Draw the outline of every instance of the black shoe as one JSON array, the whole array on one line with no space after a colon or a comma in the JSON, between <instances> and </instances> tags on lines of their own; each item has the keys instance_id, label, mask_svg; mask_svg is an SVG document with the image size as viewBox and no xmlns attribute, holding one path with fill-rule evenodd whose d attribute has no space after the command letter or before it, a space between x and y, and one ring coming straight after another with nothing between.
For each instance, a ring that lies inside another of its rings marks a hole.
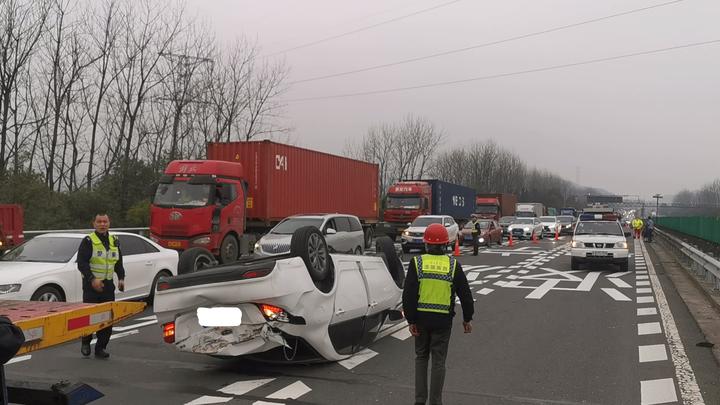
<instances>
[{"instance_id":1,"label":"black shoe","mask_svg":"<svg viewBox=\"0 0 720 405\"><path fill-rule=\"evenodd\" d=\"M91 348L89 343L85 343L83 342L81 346L81 351L82 355L86 357L90 355L91 351Z\"/></svg>"},{"instance_id":2,"label":"black shoe","mask_svg":"<svg viewBox=\"0 0 720 405\"><path fill-rule=\"evenodd\" d=\"M108 353L103 349L96 349L95 352L95 357L97 358L106 359L110 357L110 354Z\"/></svg>"}]
</instances>

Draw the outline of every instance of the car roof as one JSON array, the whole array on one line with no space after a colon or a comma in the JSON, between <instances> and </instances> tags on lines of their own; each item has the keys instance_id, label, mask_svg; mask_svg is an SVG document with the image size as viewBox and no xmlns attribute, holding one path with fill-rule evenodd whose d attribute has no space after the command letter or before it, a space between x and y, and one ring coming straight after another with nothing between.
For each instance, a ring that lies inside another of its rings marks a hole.
<instances>
[{"instance_id":1,"label":"car roof","mask_svg":"<svg viewBox=\"0 0 720 405\"><path fill-rule=\"evenodd\" d=\"M286 218L304 218L319 219L323 219L331 217L352 217L357 218L357 216L351 214L337 213L318 213L316 214L298 214L290 216Z\"/></svg>"},{"instance_id":2,"label":"car roof","mask_svg":"<svg viewBox=\"0 0 720 405\"><path fill-rule=\"evenodd\" d=\"M69 238L77 238L79 239L88 236L90 232L85 233L77 232L47 232L49 233L40 234L32 238L58 237ZM111 235L122 235L143 236L136 233L126 232L117 232L110 230Z\"/></svg>"},{"instance_id":3,"label":"car roof","mask_svg":"<svg viewBox=\"0 0 720 405\"><path fill-rule=\"evenodd\" d=\"M439 219L445 218L449 218L449 216L445 215L422 215L417 217L418 218L441 218Z\"/></svg>"}]
</instances>

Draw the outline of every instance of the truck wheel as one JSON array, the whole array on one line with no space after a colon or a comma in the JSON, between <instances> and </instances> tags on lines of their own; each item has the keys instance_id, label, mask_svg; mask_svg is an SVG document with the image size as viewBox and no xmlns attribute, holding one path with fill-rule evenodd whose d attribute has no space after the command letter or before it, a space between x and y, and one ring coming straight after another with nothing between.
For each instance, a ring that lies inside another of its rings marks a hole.
<instances>
[{"instance_id":1,"label":"truck wheel","mask_svg":"<svg viewBox=\"0 0 720 405\"><path fill-rule=\"evenodd\" d=\"M233 235L227 235L223 240L220 247L220 262L223 264L227 264L232 263L236 261L239 255L239 244L237 238Z\"/></svg>"},{"instance_id":2,"label":"truck wheel","mask_svg":"<svg viewBox=\"0 0 720 405\"><path fill-rule=\"evenodd\" d=\"M65 300L61 292L56 288L52 286L43 286L36 291L31 297L31 301L36 301L59 302L64 302Z\"/></svg>"},{"instance_id":3,"label":"truck wheel","mask_svg":"<svg viewBox=\"0 0 720 405\"><path fill-rule=\"evenodd\" d=\"M364 249L369 249L371 248L372 242L374 236L374 232L372 227L367 227L365 230L364 234L365 240L365 244Z\"/></svg>"},{"instance_id":4,"label":"truck wheel","mask_svg":"<svg viewBox=\"0 0 720 405\"><path fill-rule=\"evenodd\" d=\"M217 265L217 261L210 251L204 248L198 247L193 247L182 252L179 257L178 266L178 274L187 274L192 273Z\"/></svg>"},{"instance_id":5,"label":"truck wheel","mask_svg":"<svg viewBox=\"0 0 720 405\"><path fill-rule=\"evenodd\" d=\"M313 281L317 282L325 280L331 271L332 261L327 244L322 234L316 227L310 226L298 228L293 234L291 241L291 255L302 258L308 270L310 276Z\"/></svg>"},{"instance_id":6,"label":"truck wheel","mask_svg":"<svg viewBox=\"0 0 720 405\"><path fill-rule=\"evenodd\" d=\"M405 273L403 265L399 258L393 241L388 237L380 237L376 239L376 252L382 254L381 256L385 262L385 263L392 278L398 287L402 289L405 278Z\"/></svg>"},{"instance_id":7,"label":"truck wheel","mask_svg":"<svg viewBox=\"0 0 720 405\"><path fill-rule=\"evenodd\" d=\"M571 257L571 269L574 270L580 270L580 264L576 258L575 257Z\"/></svg>"}]
</instances>

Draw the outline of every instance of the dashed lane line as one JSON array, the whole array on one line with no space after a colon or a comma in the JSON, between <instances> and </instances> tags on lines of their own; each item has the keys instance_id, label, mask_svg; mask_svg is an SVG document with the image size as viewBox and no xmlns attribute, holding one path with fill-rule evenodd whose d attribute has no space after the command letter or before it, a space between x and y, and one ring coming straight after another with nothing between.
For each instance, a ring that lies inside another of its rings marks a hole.
<instances>
[{"instance_id":1,"label":"dashed lane line","mask_svg":"<svg viewBox=\"0 0 720 405\"><path fill-rule=\"evenodd\" d=\"M662 379L641 381L641 405L649 405L670 403L678 401L674 383L672 377L667 379ZM685 402L688 404L698 404L693 402Z\"/></svg>"},{"instance_id":2,"label":"dashed lane line","mask_svg":"<svg viewBox=\"0 0 720 405\"><path fill-rule=\"evenodd\" d=\"M638 335L645 335L658 334L663 333L659 322L649 322L647 323L638 323L637 327L637 331Z\"/></svg>"},{"instance_id":3,"label":"dashed lane line","mask_svg":"<svg viewBox=\"0 0 720 405\"><path fill-rule=\"evenodd\" d=\"M372 350L366 348L356 353L351 357L347 359L337 362L342 366L349 370L354 368L372 358L379 354Z\"/></svg>"},{"instance_id":4,"label":"dashed lane line","mask_svg":"<svg viewBox=\"0 0 720 405\"><path fill-rule=\"evenodd\" d=\"M628 297L619 291L613 288L602 288L602 291L609 295L612 298L616 301L632 301L632 299Z\"/></svg>"},{"instance_id":5,"label":"dashed lane line","mask_svg":"<svg viewBox=\"0 0 720 405\"><path fill-rule=\"evenodd\" d=\"M291 399L295 400L311 391L311 389L301 381L296 381L296 382L271 394L266 397L268 399Z\"/></svg>"},{"instance_id":6,"label":"dashed lane line","mask_svg":"<svg viewBox=\"0 0 720 405\"><path fill-rule=\"evenodd\" d=\"M657 315L657 309L654 307L649 307L645 308L637 308L637 316Z\"/></svg>"},{"instance_id":7,"label":"dashed lane line","mask_svg":"<svg viewBox=\"0 0 720 405\"><path fill-rule=\"evenodd\" d=\"M241 381L236 382L228 385L218 390L220 392L226 394L240 396L269 383L275 380L274 378L267 378L269 379L264 379Z\"/></svg>"},{"instance_id":8,"label":"dashed lane line","mask_svg":"<svg viewBox=\"0 0 720 405\"><path fill-rule=\"evenodd\" d=\"M203 396L190 402L185 403L185 405L204 405L213 404L226 403L235 398L229 397L207 396Z\"/></svg>"},{"instance_id":9,"label":"dashed lane line","mask_svg":"<svg viewBox=\"0 0 720 405\"><path fill-rule=\"evenodd\" d=\"M616 286L616 287L621 288L631 288L631 285L620 279L616 278L609 278L608 280Z\"/></svg>"},{"instance_id":10,"label":"dashed lane line","mask_svg":"<svg viewBox=\"0 0 720 405\"><path fill-rule=\"evenodd\" d=\"M659 344L657 345L649 345L639 346L638 349L639 362L641 363L661 361L665 361L668 360L667 352L665 344Z\"/></svg>"}]
</instances>

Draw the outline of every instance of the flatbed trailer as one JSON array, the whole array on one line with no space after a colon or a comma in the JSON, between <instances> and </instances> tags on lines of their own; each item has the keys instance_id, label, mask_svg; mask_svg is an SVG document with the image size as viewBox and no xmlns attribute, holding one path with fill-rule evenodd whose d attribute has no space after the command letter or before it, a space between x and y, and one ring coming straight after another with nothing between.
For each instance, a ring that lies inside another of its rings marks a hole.
<instances>
[{"instance_id":1,"label":"flatbed trailer","mask_svg":"<svg viewBox=\"0 0 720 405\"><path fill-rule=\"evenodd\" d=\"M0 315L7 317L24 332L25 342L15 356L28 353L69 342L91 334L128 318L143 311L146 304L141 302L110 302L98 304L51 302L39 302L0 300ZM4 405L8 403L46 405L79 405L86 404L102 397L102 393L83 383L74 383L63 380L52 382L5 381L4 368L0 368L0 377L2 381L0 404Z\"/></svg>"}]
</instances>

